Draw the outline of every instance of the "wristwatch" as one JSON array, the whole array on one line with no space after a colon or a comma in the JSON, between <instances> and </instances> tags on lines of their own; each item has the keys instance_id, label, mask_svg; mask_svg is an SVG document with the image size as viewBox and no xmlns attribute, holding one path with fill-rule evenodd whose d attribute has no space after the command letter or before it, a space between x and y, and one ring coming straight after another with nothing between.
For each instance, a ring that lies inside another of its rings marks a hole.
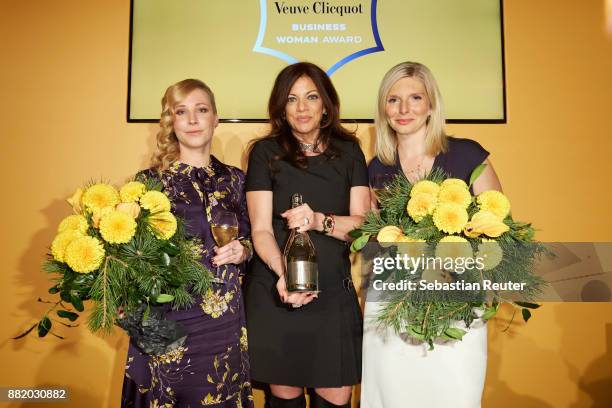
<instances>
[{"instance_id":1,"label":"wristwatch","mask_svg":"<svg viewBox=\"0 0 612 408\"><path fill-rule=\"evenodd\" d=\"M333 215L331 214L325 214L325 216L322 222L323 229L322 233L326 234L334 233L333 232L335 225L335 220Z\"/></svg>"}]
</instances>

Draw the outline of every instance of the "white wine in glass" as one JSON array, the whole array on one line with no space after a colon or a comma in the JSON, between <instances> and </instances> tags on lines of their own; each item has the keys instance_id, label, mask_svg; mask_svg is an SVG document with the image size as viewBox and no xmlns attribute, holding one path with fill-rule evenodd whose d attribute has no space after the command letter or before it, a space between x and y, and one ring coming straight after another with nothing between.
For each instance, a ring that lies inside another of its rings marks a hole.
<instances>
[{"instance_id":1,"label":"white wine in glass","mask_svg":"<svg viewBox=\"0 0 612 408\"><path fill-rule=\"evenodd\" d=\"M373 178L371 183L371 187L375 193L377 201L381 201L380 200L381 195L385 194L389 189L389 184L392 180L393 176L388 174L376 174Z\"/></svg>"},{"instance_id":2,"label":"white wine in glass","mask_svg":"<svg viewBox=\"0 0 612 408\"><path fill-rule=\"evenodd\" d=\"M220 211L215 213L211 224L211 229L213 237L219 247L225 246L226 245L238 237L238 223L236 215L232 212L228 211Z\"/></svg>"}]
</instances>

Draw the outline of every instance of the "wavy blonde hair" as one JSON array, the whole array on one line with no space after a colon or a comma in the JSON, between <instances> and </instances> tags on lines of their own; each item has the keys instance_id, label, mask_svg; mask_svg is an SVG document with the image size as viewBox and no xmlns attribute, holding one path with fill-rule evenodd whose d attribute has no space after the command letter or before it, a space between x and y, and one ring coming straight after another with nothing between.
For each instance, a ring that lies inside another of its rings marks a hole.
<instances>
[{"instance_id":1,"label":"wavy blonde hair","mask_svg":"<svg viewBox=\"0 0 612 408\"><path fill-rule=\"evenodd\" d=\"M391 68L385 75L379 88L377 110L375 120L376 137L375 150L377 156L384 165L394 165L397 151L397 135L390 125L386 113L386 102L390 90L397 81L406 77L416 78L424 85L430 104L431 114L427 121L425 147L426 153L433 156L448 150L448 143L447 136L444 130L445 120L442 96L432 72L424 65L416 62L403 62Z\"/></svg>"},{"instance_id":2,"label":"wavy blonde hair","mask_svg":"<svg viewBox=\"0 0 612 408\"><path fill-rule=\"evenodd\" d=\"M174 84L168 87L165 92L161 102L162 108L160 119L160 129L156 135L157 147L151 159L150 165L152 169L161 172L168 169L172 163L179 158L180 150L178 140L174 132L173 124L174 120L174 107L190 93L195 90L199 89L206 93L209 97L213 113L217 115L217 110L214 95L211 89L203 82L197 79L185 79Z\"/></svg>"}]
</instances>

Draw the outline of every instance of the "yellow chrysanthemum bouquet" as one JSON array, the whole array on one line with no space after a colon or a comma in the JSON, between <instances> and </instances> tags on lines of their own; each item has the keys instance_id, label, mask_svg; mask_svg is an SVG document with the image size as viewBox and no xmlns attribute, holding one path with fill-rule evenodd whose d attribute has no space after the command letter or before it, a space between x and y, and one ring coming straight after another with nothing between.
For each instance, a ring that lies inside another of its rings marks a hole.
<instances>
[{"instance_id":1,"label":"yellow chrysanthemum bouquet","mask_svg":"<svg viewBox=\"0 0 612 408\"><path fill-rule=\"evenodd\" d=\"M199 243L185 236L183 224L171 211L171 204L157 180L142 178L142 181L130 181L118 189L107 183L94 183L79 189L67 200L74 212L61 221L51 245L49 258L43 266L46 271L53 274L54 285L49 289L49 293L58 294L59 298L41 320L17 338L23 337L36 328L41 338L50 333L60 337L51 330L56 317L67 319L58 323L70 326L85 309L83 302L90 300L89 328L93 331L108 330L117 322L133 336L137 336L146 320L147 326L158 325L158 337L167 334L173 343L183 330L160 320L152 322L152 309L171 302L173 310L194 304L193 294L204 294L209 286L211 274L200 262ZM166 345L156 347L144 344L140 346L145 352L162 351ZM121 320L120 313L126 315Z\"/></svg>"},{"instance_id":2,"label":"yellow chrysanthemum bouquet","mask_svg":"<svg viewBox=\"0 0 612 408\"><path fill-rule=\"evenodd\" d=\"M475 318L487 320L495 315L501 303L508 302L520 309L526 322L532 314L528 309L538 308L536 304L530 302L542 289L544 281L533 273L535 260L545 252L543 246L533 241L534 231L530 224L513 221L510 212L511 206L507 197L499 191L486 191L474 197L470 191L470 186L460 179L446 177L444 173L436 169L424 179L412 183L402 175L390 179L383 188L376 190L381 211L369 213L363 225L349 234L354 238L351 248L353 252L361 251L370 242L365 264L378 266L369 282L378 281L373 289L382 291L372 298L385 302L378 316L379 321L430 345L437 339L460 340L467 331L457 327L456 321L463 321L468 328ZM508 282L523 283L522 289L512 294L512 300L506 297L505 288L517 286L500 285ZM472 173L471 182L479 176L484 168L483 164Z\"/></svg>"}]
</instances>

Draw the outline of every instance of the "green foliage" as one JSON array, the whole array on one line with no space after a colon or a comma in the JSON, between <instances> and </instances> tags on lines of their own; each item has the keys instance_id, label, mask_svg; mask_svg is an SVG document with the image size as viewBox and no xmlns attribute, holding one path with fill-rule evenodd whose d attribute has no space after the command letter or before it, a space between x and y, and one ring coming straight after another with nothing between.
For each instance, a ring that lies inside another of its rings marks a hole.
<instances>
[{"instance_id":1,"label":"green foliage","mask_svg":"<svg viewBox=\"0 0 612 408\"><path fill-rule=\"evenodd\" d=\"M166 303L171 302L174 300L174 296L169 294L160 294L156 299L155 301L158 303Z\"/></svg>"},{"instance_id":2,"label":"green foliage","mask_svg":"<svg viewBox=\"0 0 612 408\"><path fill-rule=\"evenodd\" d=\"M120 305L127 314L136 310L143 302L151 305L172 302L173 311L194 305L194 295L203 295L210 286L211 274L200 262L200 255L193 250L193 241L186 238L184 224L179 219L177 231L171 239L167 241L157 239L144 223L139 223L135 237L127 244L111 247L87 295L94 301L88 325L92 331L102 330L109 331L118 317Z\"/></svg>"},{"instance_id":3,"label":"green foliage","mask_svg":"<svg viewBox=\"0 0 612 408\"><path fill-rule=\"evenodd\" d=\"M201 254L196 248L199 241L187 237L183 221L177 218L177 232L168 240L157 239L147 221L148 212L143 209L137 220L136 234L127 244L110 244L103 241L98 230L91 226L87 234L101 239L105 247L105 257L99 269L90 273L84 274L73 272L67 264L54 260L50 254L42 269L49 274L53 284L47 292L60 298L56 302L39 301L53 304L40 321L14 339L23 338L36 328L40 338L50 334L62 338L51 331L53 325L49 314L55 310L58 317L71 322L76 321L86 305L89 310L88 326L93 332L100 331L109 332L119 317L120 311L128 314L138 309L141 304L154 305L171 302L173 311L188 307L195 303L194 296L203 296L210 286L212 275L200 262ZM154 179L139 180L144 183L148 190L161 190L161 184ZM83 214L87 219L91 223L91 214ZM60 324L71 327L72 325L56 320Z\"/></svg>"},{"instance_id":4,"label":"green foliage","mask_svg":"<svg viewBox=\"0 0 612 408\"><path fill-rule=\"evenodd\" d=\"M38 322L34 324L28 329L19 335L15 337L11 338L14 340L20 339L26 336L37 327L40 323L41 322Z\"/></svg>"},{"instance_id":5,"label":"green foliage","mask_svg":"<svg viewBox=\"0 0 612 408\"><path fill-rule=\"evenodd\" d=\"M521 310L524 321L527 322L531 317L531 313L529 309L524 308L524 309Z\"/></svg>"},{"instance_id":6,"label":"green foliage","mask_svg":"<svg viewBox=\"0 0 612 408\"><path fill-rule=\"evenodd\" d=\"M510 229L495 240L503 251L503 260L491 271L472 270L459 275L451 274L455 282L480 283L486 279L494 283L517 282L525 283L525 290L520 292L520 300L504 299L505 294L497 291L459 291L435 290L392 291L384 296L384 305L378 315L379 323L392 328L399 333L406 333L413 338L428 343L432 348L435 339L452 340L461 340L466 331L455 327L455 322L463 322L467 328L478 318L489 320L495 316L501 303L510 303L520 308L525 322L532 316L530 310L540 306L529 302L541 293L546 283L543 279L533 273L535 261L544 255L548 255L544 246L534 241L534 230L530 224L515 221L509 215L504 221ZM355 239L350 247L353 252L359 252L371 238L376 236L382 228L389 225L398 226L406 236L427 241L426 256L433 256L438 241L447 235L437 229L430 214L417 222L408 216L406 208L413 184L401 173L383 189L376 192L381 211L368 213L362 226L358 229L351 231L350 236ZM412 274L406 271L396 271L376 277L386 282L412 281L418 284L422 270ZM424 179L440 183L447 177L442 171L436 169ZM474 197L467 210L470 217L480 210ZM466 238L475 252L482 241L478 238ZM486 166L481 165L473 173L469 185L481 174ZM394 256L397 249L392 246L386 249L389 256Z\"/></svg>"},{"instance_id":7,"label":"green foliage","mask_svg":"<svg viewBox=\"0 0 612 408\"><path fill-rule=\"evenodd\" d=\"M484 163L482 163L474 169L470 176L469 182L469 186L472 186L485 169L487 165Z\"/></svg>"},{"instance_id":8,"label":"green foliage","mask_svg":"<svg viewBox=\"0 0 612 408\"><path fill-rule=\"evenodd\" d=\"M370 234L366 233L362 234L351 243L351 248L350 248L352 252L357 252L359 251L366 245L370 238Z\"/></svg>"},{"instance_id":9,"label":"green foliage","mask_svg":"<svg viewBox=\"0 0 612 408\"><path fill-rule=\"evenodd\" d=\"M484 313L481 318L485 321L487 321L494 317L497 313L499 309L499 304L498 303L494 304L493 304L486 307Z\"/></svg>"},{"instance_id":10,"label":"green foliage","mask_svg":"<svg viewBox=\"0 0 612 408\"><path fill-rule=\"evenodd\" d=\"M50 319L46 316L41 319L41 320L38 324L38 336L42 338L43 337L44 337L48 334L52 327L52 323Z\"/></svg>"},{"instance_id":11,"label":"green foliage","mask_svg":"<svg viewBox=\"0 0 612 408\"><path fill-rule=\"evenodd\" d=\"M58 310L57 313L58 316L64 318L65 318L71 321L75 321L79 316L77 313L71 312L64 310Z\"/></svg>"}]
</instances>

